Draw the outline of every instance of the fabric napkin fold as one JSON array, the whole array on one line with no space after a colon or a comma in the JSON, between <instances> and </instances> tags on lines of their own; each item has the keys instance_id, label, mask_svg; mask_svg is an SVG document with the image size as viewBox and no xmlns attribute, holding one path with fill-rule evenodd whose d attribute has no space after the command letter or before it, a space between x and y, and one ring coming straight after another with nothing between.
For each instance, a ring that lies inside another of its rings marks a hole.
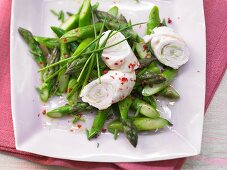
<instances>
[{"instance_id":1,"label":"fabric napkin fold","mask_svg":"<svg viewBox=\"0 0 227 170\"><path fill-rule=\"evenodd\" d=\"M184 158L171 160L150 162L134 163L107 163L85 162L66 160L47 157L19 151L15 149L15 144L11 112L10 89L10 56L9 52L10 48L10 22L11 4L11 0L0 0L0 52L1 56L0 63L0 151L21 158L46 165L54 165L82 169L93 169L102 170L107 169L111 170L116 169L126 169L135 170L139 169L148 170L167 170L180 169L185 159ZM227 19L227 1L223 0L204 0L205 15L207 32L206 34L207 40L207 66L206 103L205 108L207 108L214 94L227 67Z\"/></svg>"}]
</instances>

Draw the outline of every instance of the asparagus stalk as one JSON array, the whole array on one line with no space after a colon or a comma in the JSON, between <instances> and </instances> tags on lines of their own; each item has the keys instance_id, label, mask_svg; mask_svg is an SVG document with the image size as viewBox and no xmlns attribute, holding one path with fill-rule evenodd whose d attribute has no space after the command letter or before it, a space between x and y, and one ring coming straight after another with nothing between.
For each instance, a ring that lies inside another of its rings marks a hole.
<instances>
[{"instance_id":1,"label":"asparagus stalk","mask_svg":"<svg viewBox=\"0 0 227 170\"><path fill-rule=\"evenodd\" d=\"M67 75L65 74L66 68L64 68L60 73L59 71L58 78L58 91L61 93L65 92L67 88L69 80L69 75ZM68 58L69 57L69 53L68 49L67 44L65 44L61 43L60 49L61 53L61 60L65 58ZM64 67L62 64L61 67Z\"/></svg>"},{"instance_id":2,"label":"asparagus stalk","mask_svg":"<svg viewBox=\"0 0 227 170\"><path fill-rule=\"evenodd\" d=\"M119 102L118 103L118 109L120 113L120 120L122 124L124 129L124 133L125 133L127 138L131 144L135 147L137 146L138 139L137 130L134 125L132 121L128 116L129 109L132 104L132 100L130 96L128 96L123 100Z\"/></svg>"},{"instance_id":3,"label":"asparagus stalk","mask_svg":"<svg viewBox=\"0 0 227 170\"><path fill-rule=\"evenodd\" d=\"M164 89L168 86L169 86L170 83L176 75L177 74L177 70L171 69L172 68L168 68L161 74L166 80L166 81L160 84L154 84L152 87L148 86L148 85L143 88L142 93L143 96L150 96L155 94Z\"/></svg>"},{"instance_id":4,"label":"asparagus stalk","mask_svg":"<svg viewBox=\"0 0 227 170\"><path fill-rule=\"evenodd\" d=\"M161 70L159 66L160 63L157 61L152 62L150 65L149 65L147 69L153 71L154 73L159 74L161 73Z\"/></svg>"},{"instance_id":5,"label":"asparagus stalk","mask_svg":"<svg viewBox=\"0 0 227 170\"><path fill-rule=\"evenodd\" d=\"M137 98L136 97L133 101L132 108L137 111L139 111L139 113L150 118L156 118L160 116L159 112L149 104L142 100Z\"/></svg>"},{"instance_id":6,"label":"asparagus stalk","mask_svg":"<svg viewBox=\"0 0 227 170\"><path fill-rule=\"evenodd\" d=\"M44 102L46 102L51 95L52 92L54 92L54 87L56 86L56 82L57 82L55 77L47 81L47 79L57 71L59 67L57 66L56 66L48 69L43 72L43 78L44 82L41 87L42 88L38 89L40 95L40 99ZM52 53L48 56L47 65L50 65L58 61L60 57L58 48L54 48L52 51Z\"/></svg>"},{"instance_id":7,"label":"asparagus stalk","mask_svg":"<svg viewBox=\"0 0 227 170\"><path fill-rule=\"evenodd\" d=\"M84 0L82 6L79 16L79 27L83 27L91 24L91 14L92 10L90 0Z\"/></svg>"},{"instance_id":8,"label":"asparagus stalk","mask_svg":"<svg viewBox=\"0 0 227 170\"><path fill-rule=\"evenodd\" d=\"M172 122L171 124L168 120L161 118L152 119L146 118L135 118L135 120L133 122L138 129L139 131L150 130L154 130L164 128L166 126L172 126Z\"/></svg>"},{"instance_id":9,"label":"asparagus stalk","mask_svg":"<svg viewBox=\"0 0 227 170\"><path fill-rule=\"evenodd\" d=\"M126 18L121 14L120 15L118 19L119 21L124 23L128 23ZM129 22L129 25L131 25L131 19ZM131 27L130 29L132 29Z\"/></svg>"},{"instance_id":10,"label":"asparagus stalk","mask_svg":"<svg viewBox=\"0 0 227 170\"><path fill-rule=\"evenodd\" d=\"M55 26L51 26L52 31L56 34L59 38L66 33L66 31L60 28Z\"/></svg>"},{"instance_id":11,"label":"asparagus stalk","mask_svg":"<svg viewBox=\"0 0 227 170\"><path fill-rule=\"evenodd\" d=\"M152 61L154 62L150 62L152 63L138 72L137 77L140 78L140 76L144 74L144 73L148 71L149 72L153 72L155 74L160 74L161 72L160 68L158 66L158 61Z\"/></svg>"},{"instance_id":12,"label":"asparagus stalk","mask_svg":"<svg viewBox=\"0 0 227 170\"><path fill-rule=\"evenodd\" d=\"M34 38L38 43L43 45L49 48L52 48L60 46L59 45L59 39L57 38L41 37L42 36L34 36Z\"/></svg>"},{"instance_id":13,"label":"asparagus stalk","mask_svg":"<svg viewBox=\"0 0 227 170\"><path fill-rule=\"evenodd\" d=\"M23 28L19 27L18 30L19 33L24 40L28 45L31 53L32 53L35 60L37 64L41 67L47 66L46 65L46 60L42 50L41 49L38 43L39 42L36 42L31 32Z\"/></svg>"},{"instance_id":14,"label":"asparagus stalk","mask_svg":"<svg viewBox=\"0 0 227 170\"><path fill-rule=\"evenodd\" d=\"M94 119L93 124L88 134L88 138L89 140L98 135L101 131L108 116L109 110L110 109L105 109L107 110L99 110L96 115Z\"/></svg>"},{"instance_id":15,"label":"asparagus stalk","mask_svg":"<svg viewBox=\"0 0 227 170\"><path fill-rule=\"evenodd\" d=\"M67 115L80 113L81 112L90 111L94 109L93 107L86 103L82 102L79 102L75 105L68 105L62 106L48 112L47 111L47 116L51 117L52 118L59 118Z\"/></svg>"},{"instance_id":16,"label":"asparagus stalk","mask_svg":"<svg viewBox=\"0 0 227 170\"><path fill-rule=\"evenodd\" d=\"M58 27L52 26L51 27L52 31L60 38L62 36L66 33L66 31ZM72 42L68 44L72 52L74 52L78 46L76 42Z\"/></svg>"},{"instance_id":17,"label":"asparagus stalk","mask_svg":"<svg viewBox=\"0 0 227 170\"><path fill-rule=\"evenodd\" d=\"M79 14L75 14L71 16L61 24L60 28L64 30L64 31L68 31L73 29L77 27L78 27L79 19Z\"/></svg>"},{"instance_id":18,"label":"asparagus stalk","mask_svg":"<svg viewBox=\"0 0 227 170\"><path fill-rule=\"evenodd\" d=\"M78 40L79 39L84 39L89 37L93 37L94 35L94 26L92 25L87 25L89 26L80 27L72 30L66 33L60 38L60 42L65 43L66 43ZM102 27L102 23L96 23L95 26L96 31L98 32L100 31Z\"/></svg>"},{"instance_id":19,"label":"asparagus stalk","mask_svg":"<svg viewBox=\"0 0 227 170\"><path fill-rule=\"evenodd\" d=\"M143 100L148 103L155 109L157 109L157 104L155 98L152 96L143 96Z\"/></svg>"},{"instance_id":20,"label":"asparagus stalk","mask_svg":"<svg viewBox=\"0 0 227 170\"><path fill-rule=\"evenodd\" d=\"M92 11L97 10L99 6L99 2L96 2L96 3L92 5Z\"/></svg>"},{"instance_id":21,"label":"asparagus stalk","mask_svg":"<svg viewBox=\"0 0 227 170\"><path fill-rule=\"evenodd\" d=\"M131 144L135 147L136 147L138 142L138 138L137 129L133 123L134 122L130 119L121 119L121 123L122 123L124 129L124 133L125 133L127 138Z\"/></svg>"},{"instance_id":22,"label":"asparagus stalk","mask_svg":"<svg viewBox=\"0 0 227 170\"><path fill-rule=\"evenodd\" d=\"M152 72L154 71L148 70L146 72L139 76L138 77L139 79L137 80L141 81L146 84L150 86L152 86L154 84L158 84L162 83L166 81L166 78L163 76L159 74Z\"/></svg>"},{"instance_id":23,"label":"asparagus stalk","mask_svg":"<svg viewBox=\"0 0 227 170\"><path fill-rule=\"evenodd\" d=\"M168 87L158 93L158 95L159 95L172 99L179 99L180 97L179 93L171 86L168 86Z\"/></svg>"},{"instance_id":24,"label":"asparagus stalk","mask_svg":"<svg viewBox=\"0 0 227 170\"><path fill-rule=\"evenodd\" d=\"M161 129L167 126L172 126L172 123L171 123L167 120L163 118L158 118L152 119L154 118L148 118L138 117L133 119L133 123L139 132L140 131L147 131ZM122 124L119 120L114 120L108 124L108 128L107 128L110 133L114 133L116 129L119 132L124 132L124 128Z\"/></svg>"},{"instance_id":25,"label":"asparagus stalk","mask_svg":"<svg viewBox=\"0 0 227 170\"><path fill-rule=\"evenodd\" d=\"M147 84L149 85L158 84L166 81L166 78L165 77L150 70L147 71L140 76L139 75L139 79L143 81Z\"/></svg>"},{"instance_id":26,"label":"asparagus stalk","mask_svg":"<svg viewBox=\"0 0 227 170\"><path fill-rule=\"evenodd\" d=\"M79 9L77 13L73 15L73 14L66 20L64 21L60 27L62 29L65 31L66 31L66 32L78 27L79 26L80 18L82 8L83 9L83 13L85 14L84 12L87 12L85 11L84 11L83 7L85 2L84 0L84 2ZM87 0L86 0L86 4L87 2Z\"/></svg>"},{"instance_id":27,"label":"asparagus stalk","mask_svg":"<svg viewBox=\"0 0 227 170\"><path fill-rule=\"evenodd\" d=\"M72 77L71 78L68 84L67 93L67 99L69 104L72 105L76 103L77 103L78 98L78 94L79 93L75 92L71 95L71 93L73 89L73 88L77 86L77 79Z\"/></svg>"},{"instance_id":28,"label":"asparagus stalk","mask_svg":"<svg viewBox=\"0 0 227 170\"><path fill-rule=\"evenodd\" d=\"M132 100L131 96L126 97L125 99L118 102L118 105L121 116L121 118L125 120L128 119L128 112L130 108L130 107L132 104Z\"/></svg>"},{"instance_id":29,"label":"asparagus stalk","mask_svg":"<svg viewBox=\"0 0 227 170\"><path fill-rule=\"evenodd\" d=\"M108 13L113 16L116 17L117 17L118 13L118 7L116 6L114 6L108 10Z\"/></svg>"},{"instance_id":30,"label":"asparagus stalk","mask_svg":"<svg viewBox=\"0 0 227 170\"><path fill-rule=\"evenodd\" d=\"M148 35L152 33L154 28L160 26L160 23L159 10L157 6L155 6L151 9L149 17L147 24L146 34L148 34Z\"/></svg>"},{"instance_id":31,"label":"asparagus stalk","mask_svg":"<svg viewBox=\"0 0 227 170\"><path fill-rule=\"evenodd\" d=\"M141 70L143 68L145 68L151 64L152 62L156 60L157 59L151 58L144 58L139 60Z\"/></svg>"}]
</instances>

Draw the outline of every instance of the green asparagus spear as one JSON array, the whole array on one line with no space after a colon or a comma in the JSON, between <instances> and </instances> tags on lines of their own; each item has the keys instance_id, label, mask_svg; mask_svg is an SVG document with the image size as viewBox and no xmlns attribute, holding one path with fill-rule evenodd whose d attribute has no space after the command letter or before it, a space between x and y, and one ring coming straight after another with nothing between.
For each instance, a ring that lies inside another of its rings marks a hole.
<instances>
[{"instance_id":1,"label":"green asparagus spear","mask_svg":"<svg viewBox=\"0 0 227 170\"><path fill-rule=\"evenodd\" d=\"M67 75L65 75L65 71L67 70L63 69L58 75L58 92L63 93L65 92L68 86L69 78L69 76Z\"/></svg>"},{"instance_id":2,"label":"green asparagus spear","mask_svg":"<svg viewBox=\"0 0 227 170\"><path fill-rule=\"evenodd\" d=\"M89 132L88 137L89 140L98 135L101 131L107 118L109 111L109 109L105 109L107 110L99 110L96 115L94 119L93 124Z\"/></svg>"},{"instance_id":3,"label":"green asparagus spear","mask_svg":"<svg viewBox=\"0 0 227 170\"><path fill-rule=\"evenodd\" d=\"M155 74L160 74L161 72L161 71L158 65L158 61L152 61L154 62L150 62L152 63L138 72L137 77L140 78L140 76L141 76L148 71L149 72L153 72Z\"/></svg>"},{"instance_id":4,"label":"green asparagus spear","mask_svg":"<svg viewBox=\"0 0 227 170\"><path fill-rule=\"evenodd\" d=\"M31 32L23 28L20 27L19 26L18 31L22 37L28 45L30 49L30 51L33 55L36 62L40 67L42 67L46 66L46 60L42 50L41 49L39 45L35 40Z\"/></svg>"},{"instance_id":5,"label":"green asparagus spear","mask_svg":"<svg viewBox=\"0 0 227 170\"><path fill-rule=\"evenodd\" d=\"M69 80L69 75L67 75L65 74L66 68L64 68L58 75L58 91L61 93L65 92L67 88ZM67 44L65 44L61 43L60 48L61 55L60 59L63 60L61 59L67 58L69 57L69 53L68 49ZM60 66L63 67L63 65Z\"/></svg>"},{"instance_id":6,"label":"green asparagus spear","mask_svg":"<svg viewBox=\"0 0 227 170\"><path fill-rule=\"evenodd\" d=\"M41 101L46 102L47 101L49 97L50 91L51 88L49 83L45 83L45 81L40 88L37 88L37 90L38 90Z\"/></svg>"},{"instance_id":7,"label":"green asparagus spear","mask_svg":"<svg viewBox=\"0 0 227 170\"><path fill-rule=\"evenodd\" d=\"M90 9L89 4L87 0L86 0L79 9L77 13L75 14L73 14L68 12L66 13L71 15L70 16L67 20L64 21L60 27L61 28L66 31L69 31L73 29L78 27L79 26L81 27L83 24L88 25L91 23L88 21L91 20L91 13L89 13L89 11L91 12L91 7ZM99 4L100 3L94 3L96 4L92 5L92 9L96 10L98 8ZM89 23L89 24L85 24L85 23ZM90 18L89 16L90 14Z\"/></svg>"},{"instance_id":8,"label":"green asparagus spear","mask_svg":"<svg viewBox=\"0 0 227 170\"><path fill-rule=\"evenodd\" d=\"M148 80L157 76L158 74L152 71L153 70L148 70L147 66L145 69L138 73L138 76L137 74L138 79L143 80Z\"/></svg>"},{"instance_id":9,"label":"green asparagus spear","mask_svg":"<svg viewBox=\"0 0 227 170\"><path fill-rule=\"evenodd\" d=\"M131 20L128 22L130 23L128 23L126 18L121 14L120 15L118 19L120 22L127 23L130 25L131 25ZM131 27L131 29L132 29L132 28Z\"/></svg>"},{"instance_id":10,"label":"green asparagus spear","mask_svg":"<svg viewBox=\"0 0 227 170\"><path fill-rule=\"evenodd\" d=\"M51 27L52 31L60 38L62 36L66 33L66 31L58 27L52 26ZM78 46L79 45L75 42L72 42L68 44L72 52L74 52Z\"/></svg>"},{"instance_id":11,"label":"green asparagus spear","mask_svg":"<svg viewBox=\"0 0 227 170\"><path fill-rule=\"evenodd\" d=\"M149 65L147 69L152 71L157 74L160 74L161 72L161 70L159 66L159 62L157 61L152 62L150 65Z\"/></svg>"},{"instance_id":12,"label":"green asparagus spear","mask_svg":"<svg viewBox=\"0 0 227 170\"><path fill-rule=\"evenodd\" d=\"M89 37L93 37L94 35L94 29L93 25L87 25L89 26L80 27L72 30L63 35L60 39L60 42L65 43L66 43L78 40L79 39L81 40ZM101 30L102 26L102 23L96 23L95 26L97 32Z\"/></svg>"},{"instance_id":13,"label":"green asparagus spear","mask_svg":"<svg viewBox=\"0 0 227 170\"><path fill-rule=\"evenodd\" d=\"M138 138L138 136L137 129L133 123L134 122L130 119L121 119L121 123L122 123L124 129L124 133L125 133L127 138L131 144L135 147L137 146Z\"/></svg>"},{"instance_id":14,"label":"green asparagus spear","mask_svg":"<svg viewBox=\"0 0 227 170\"><path fill-rule=\"evenodd\" d=\"M180 96L176 90L171 86L168 86L168 87L158 93L158 95L159 95L172 99L179 99L180 97Z\"/></svg>"},{"instance_id":15,"label":"green asparagus spear","mask_svg":"<svg viewBox=\"0 0 227 170\"><path fill-rule=\"evenodd\" d=\"M154 84L158 84L162 83L166 81L166 77L165 79L162 75L158 75L154 76L154 77L147 80L144 80L144 83L150 86L153 86Z\"/></svg>"},{"instance_id":16,"label":"green asparagus spear","mask_svg":"<svg viewBox=\"0 0 227 170\"><path fill-rule=\"evenodd\" d=\"M79 19L79 14L75 14L71 16L61 24L60 28L64 30L64 31L68 31L78 27Z\"/></svg>"},{"instance_id":17,"label":"green asparagus spear","mask_svg":"<svg viewBox=\"0 0 227 170\"><path fill-rule=\"evenodd\" d=\"M84 0L83 5L82 3L82 8L79 15L79 27L83 27L91 24L91 14L92 10L90 0Z\"/></svg>"},{"instance_id":18,"label":"green asparagus spear","mask_svg":"<svg viewBox=\"0 0 227 170\"><path fill-rule=\"evenodd\" d=\"M114 104L113 109L113 111L118 113L115 113L115 115L119 115L118 112L120 112L120 120L122 124L124 129L124 133L125 133L127 138L131 144L135 147L137 146L138 139L137 130L132 121L131 118L128 118L128 114L129 108L127 105L127 103L130 107L132 103L132 99L129 97L119 103L117 108Z\"/></svg>"},{"instance_id":19,"label":"green asparagus spear","mask_svg":"<svg viewBox=\"0 0 227 170\"><path fill-rule=\"evenodd\" d=\"M166 80L166 81L160 84L154 84L152 87L148 86L148 85L143 88L142 93L143 96L150 96L157 93L162 90L166 88L170 83L176 75L177 74L177 70L171 69L172 68L168 68L161 74Z\"/></svg>"},{"instance_id":20,"label":"green asparagus spear","mask_svg":"<svg viewBox=\"0 0 227 170\"><path fill-rule=\"evenodd\" d=\"M121 118L125 120L128 119L128 113L129 109L132 104L132 100L131 96L129 96L124 99L118 102L118 105L121 116Z\"/></svg>"},{"instance_id":21,"label":"green asparagus spear","mask_svg":"<svg viewBox=\"0 0 227 170\"><path fill-rule=\"evenodd\" d=\"M151 9L149 17L147 24L146 34L148 34L148 35L152 33L154 28L159 26L160 24L159 10L157 6L155 6Z\"/></svg>"},{"instance_id":22,"label":"green asparagus spear","mask_svg":"<svg viewBox=\"0 0 227 170\"><path fill-rule=\"evenodd\" d=\"M151 58L144 58L139 60L141 70L143 68L145 68L151 64L152 62L156 60L157 59Z\"/></svg>"},{"instance_id":23,"label":"green asparagus spear","mask_svg":"<svg viewBox=\"0 0 227 170\"><path fill-rule=\"evenodd\" d=\"M99 2L96 2L96 3L92 5L92 11L93 11L97 10L99 6Z\"/></svg>"},{"instance_id":24,"label":"green asparagus spear","mask_svg":"<svg viewBox=\"0 0 227 170\"><path fill-rule=\"evenodd\" d=\"M155 78L159 78L158 77L161 79L164 79L165 82L165 77L163 77L163 76L156 73L151 70L147 70L147 71L138 77L142 80L147 80Z\"/></svg>"},{"instance_id":25,"label":"green asparagus spear","mask_svg":"<svg viewBox=\"0 0 227 170\"><path fill-rule=\"evenodd\" d=\"M69 96L69 93L70 95L73 89L77 84L77 79L72 77L69 81L67 91L67 96ZM76 103L77 103L78 97L78 93L76 92L74 93L68 97L67 98L69 104L72 105Z\"/></svg>"},{"instance_id":26,"label":"green asparagus spear","mask_svg":"<svg viewBox=\"0 0 227 170\"><path fill-rule=\"evenodd\" d=\"M133 99L133 101L132 108L136 110L136 111L138 110L140 114L144 115L150 118L156 118L160 116L159 112L149 104L142 100L137 98Z\"/></svg>"},{"instance_id":27,"label":"green asparagus spear","mask_svg":"<svg viewBox=\"0 0 227 170\"><path fill-rule=\"evenodd\" d=\"M75 105L68 105L62 106L53 110L52 110L48 112L47 111L47 116L51 117L52 118L59 118L67 115L80 113L81 112L90 111L94 109L93 107L86 103L82 102L79 102Z\"/></svg>"},{"instance_id":28,"label":"green asparagus spear","mask_svg":"<svg viewBox=\"0 0 227 170\"><path fill-rule=\"evenodd\" d=\"M66 33L66 31L60 28L55 26L51 26L52 31L60 38L62 36Z\"/></svg>"},{"instance_id":29,"label":"green asparagus spear","mask_svg":"<svg viewBox=\"0 0 227 170\"><path fill-rule=\"evenodd\" d=\"M161 118L152 119L146 118L135 118L135 120L133 122L138 129L139 131L150 130L154 130L164 128L166 126L172 126L172 125L168 120Z\"/></svg>"},{"instance_id":30,"label":"green asparagus spear","mask_svg":"<svg viewBox=\"0 0 227 170\"><path fill-rule=\"evenodd\" d=\"M38 43L43 45L49 48L52 48L60 46L59 45L59 39L57 38L51 38L38 36L34 36L34 38Z\"/></svg>"},{"instance_id":31,"label":"green asparagus spear","mask_svg":"<svg viewBox=\"0 0 227 170\"><path fill-rule=\"evenodd\" d=\"M47 81L47 80L49 77L50 76L56 72L59 68L60 67L57 66L50 68L44 71L42 76L44 81L40 89L38 89L40 95L40 99L44 102L46 102L51 95L55 90L54 88L56 87L56 77L53 78ZM57 47L53 49L51 54L48 56L47 65L53 64L54 63L58 61L59 61L60 57L59 51Z\"/></svg>"},{"instance_id":32,"label":"green asparagus spear","mask_svg":"<svg viewBox=\"0 0 227 170\"><path fill-rule=\"evenodd\" d=\"M155 109L157 109L157 104L155 98L152 96L143 96L143 100L148 103Z\"/></svg>"},{"instance_id":33,"label":"green asparagus spear","mask_svg":"<svg viewBox=\"0 0 227 170\"><path fill-rule=\"evenodd\" d=\"M107 128L109 132L114 134L115 133L115 129L117 129L119 133L120 132L124 132L124 128L120 120L119 119L115 119L117 120L114 120L108 124Z\"/></svg>"},{"instance_id":34,"label":"green asparagus spear","mask_svg":"<svg viewBox=\"0 0 227 170\"><path fill-rule=\"evenodd\" d=\"M167 120L163 118L154 118L156 119L148 118L138 117L133 119L133 123L136 127L138 131L147 131L160 129L165 127L166 126L172 126L172 123L171 123ZM116 129L119 132L124 132L124 128L122 124L119 120L114 120L108 124L108 128L107 128L110 133L114 133Z\"/></svg>"},{"instance_id":35,"label":"green asparagus spear","mask_svg":"<svg viewBox=\"0 0 227 170\"><path fill-rule=\"evenodd\" d=\"M159 67L158 70L154 70L153 68L148 68L151 66L147 67L146 67L137 74L137 84L147 85L152 86L155 84L159 84L165 82L166 80L166 78L161 74L157 74L158 71L159 73Z\"/></svg>"},{"instance_id":36,"label":"green asparagus spear","mask_svg":"<svg viewBox=\"0 0 227 170\"><path fill-rule=\"evenodd\" d=\"M117 17L118 13L118 7L116 6L114 6L108 10L108 13L113 16L116 17Z\"/></svg>"},{"instance_id":37,"label":"green asparagus spear","mask_svg":"<svg viewBox=\"0 0 227 170\"><path fill-rule=\"evenodd\" d=\"M82 41L81 42L78 47L76 51L74 52L73 56L74 56L80 53L84 48L88 46L88 44L89 44L95 39L90 37L88 38L87 38Z\"/></svg>"}]
</instances>

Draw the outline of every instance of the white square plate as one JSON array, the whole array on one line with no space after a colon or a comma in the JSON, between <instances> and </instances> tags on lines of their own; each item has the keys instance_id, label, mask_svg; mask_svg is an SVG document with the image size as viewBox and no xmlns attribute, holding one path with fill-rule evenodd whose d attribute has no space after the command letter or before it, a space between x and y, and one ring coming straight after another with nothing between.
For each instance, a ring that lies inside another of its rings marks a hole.
<instances>
[{"instance_id":1,"label":"white square plate","mask_svg":"<svg viewBox=\"0 0 227 170\"><path fill-rule=\"evenodd\" d=\"M35 89L36 86L40 85L39 76L37 72L38 68L28 51L28 48L19 35L17 31L18 27L23 27L31 30L33 34L44 36L53 36L50 26L55 25L59 25L59 21L50 13L50 9L61 10L75 12L79 7L82 1L76 0L13 0L11 23L11 84L12 110L16 143L16 149L47 156L66 159L85 161L110 162L131 162L148 161L170 159L195 155L200 153L204 110L206 53L204 16L203 9L203 0L141 0L139 4L133 0L100 0L99 10L106 10L113 5L117 5L123 14L134 23L147 21L149 12L154 4L159 6L160 12L162 18L170 18L173 22L169 26L173 28L184 38L190 49L191 54L190 61L180 69L174 85L181 95L181 99L172 106L167 107L166 103L159 102L161 112L162 116L170 120L174 125L172 129L166 129L158 133L140 134L137 148L133 148L127 141L124 136L120 136L118 140L114 140L112 135L107 133L100 135L97 139L90 141L87 140L84 129L89 127L92 120L90 115L87 121L80 130L70 124L67 119L55 121L47 119L41 115L43 107L51 108L64 104L64 98L58 100L54 99L45 106L40 102L39 97ZM144 26L140 27L135 28L142 36L144 32Z\"/></svg>"}]
</instances>

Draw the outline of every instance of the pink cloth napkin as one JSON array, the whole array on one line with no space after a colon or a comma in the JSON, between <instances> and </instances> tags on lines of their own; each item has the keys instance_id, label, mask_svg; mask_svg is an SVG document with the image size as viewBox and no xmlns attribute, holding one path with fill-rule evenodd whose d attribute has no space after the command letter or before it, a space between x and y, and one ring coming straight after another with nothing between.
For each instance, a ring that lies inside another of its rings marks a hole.
<instances>
[{"instance_id":1,"label":"pink cloth napkin","mask_svg":"<svg viewBox=\"0 0 227 170\"><path fill-rule=\"evenodd\" d=\"M47 165L54 165L82 169L90 169L88 168L103 170L110 169L108 170L117 169L126 169L135 170L139 169L148 170L167 170L180 169L185 159L185 158L163 161L136 163L95 163L74 161L58 159L22 152L15 149L15 144L11 112L10 89L10 67L9 63L10 35L10 24L11 0L0 0L0 52L1 56L0 63L0 151L22 158L32 161ZM226 69L227 65L227 1L225 0L204 0L205 13L207 33L207 73L206 96L206 103L205 107L207 108L215 92Z\"/></svg>"}]
</instances>

